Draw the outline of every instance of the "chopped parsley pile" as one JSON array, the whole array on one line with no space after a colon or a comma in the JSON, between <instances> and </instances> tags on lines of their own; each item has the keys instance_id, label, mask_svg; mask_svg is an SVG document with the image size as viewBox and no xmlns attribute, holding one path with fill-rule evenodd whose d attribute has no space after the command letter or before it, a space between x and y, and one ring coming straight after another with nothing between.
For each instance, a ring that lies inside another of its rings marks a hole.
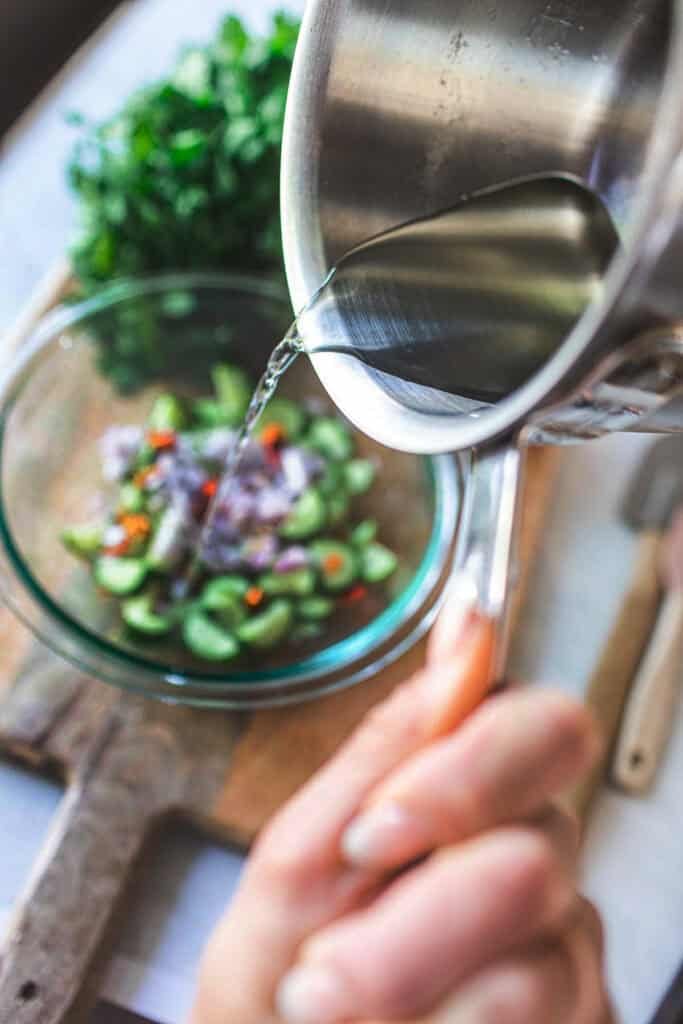
<instances>
[{"instance_id":1,"label":"chopped parsley pile","mask_svg":"<svg viewBox=\"0 0 683 1024\"><path fill-rule=\"evenodd\" d=\"M295 18L278 12L265 36L249 33L238 17L226 17L214 41L205 46L188 48L168 78L136 92L114 117L102 124L80 123L82 131L69 166L69 180L77 197L79 230L70 252L80 298L90 297L111 281L171 270L231 270L281 273L282 260L279 209L280 152L286 96L299 25ZM157 377L164 364L163 333L155 322L155 310L141 298L121 312L97 319L99 367L121 393L130 393Z\"/></svg>"},{"instance_id":2,"label":"chopped parsley pile","mask_svg":"<svg viewBox=\"0 0 683 1024\"><path fill-rule=\"evenodd\" d=\"M395 554L377 541L378 523L353 517L354 500L371 488L377 475L374 463L356 456L353 434L342 420L322 413L315 403L296 403L278 395L269 402L230 486L222 490L210 530L201 529L252 392L252 384L240 368L222 363L213 370L214 395L186 401L172 394L159 395L144 426L112 426L100 441L103 477L119 489L108 521L70 526L61 537L69 551L88 561L99 588L120 601L120 615L127 629L140 638L178 637L195 656L206 661L228 663L241 654L262 652L290 642L319 641L339 608L361 602L390 578L398 568ZM189 593L187 583L191 566L197 567Z\"/></svg>"}]
</instances>

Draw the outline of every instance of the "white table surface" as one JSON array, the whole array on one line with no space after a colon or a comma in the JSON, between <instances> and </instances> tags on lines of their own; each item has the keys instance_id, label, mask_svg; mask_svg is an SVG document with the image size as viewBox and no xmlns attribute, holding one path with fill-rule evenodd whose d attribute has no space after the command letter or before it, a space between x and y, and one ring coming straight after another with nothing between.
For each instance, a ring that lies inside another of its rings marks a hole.
<instances>
[{"instance_id":1,"label":"white table surface","mask_svg":"<svg viewBox=\"0 0 683 1024\"><path fill-rule=\"evenodd\" d=\"M207 38L227 6L260 25L273 5L269 0L133 0L128 9L65 74L8 138L0 154L0 330L10 324L45 272L62 255L73 224L73 209L62 171L74 135L63 119L74 108L96 118L114 110L132 87L164 72L181 41ZM626 477L648 440L624 436L568 451L553 503L549 525L535 573L527 616L516 640L515 670L535 682L544 681L580 695L591 671L630 570L634 539L618 522L616 508ZM637 801L607 790L597 805L586 846L584 872L588 892L600 905L607 921L610 980L624 1024L646 1024L683 955L683 865L680 791L683 780L683 715L679 712L666 763L653 795ZM194 971L201 946L240 874L240 857L178 830L160 840L138 882L128 918L109 965L102 995L165 1024L181 1024L190 1001ZM61 795L57 787L0 760L0 918L10 912ZM287 4L301 11L303 0Z\"/></svg>"}]
</instances>

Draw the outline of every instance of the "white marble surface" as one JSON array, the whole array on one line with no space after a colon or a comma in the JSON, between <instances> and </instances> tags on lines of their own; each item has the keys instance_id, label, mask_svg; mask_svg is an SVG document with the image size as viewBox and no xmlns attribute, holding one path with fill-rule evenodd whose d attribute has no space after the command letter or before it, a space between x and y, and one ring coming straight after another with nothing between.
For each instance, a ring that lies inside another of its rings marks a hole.
<instances>
[{"instance_id":1,"label":"white marble surface","mask_svg":"<svg viewBox=\"0 0 683 1024\"><path fill-rule=\"evenodd\" d=\"M205 0L190 6L183 0L134 0L123 18L58 83L41 106L8 139L0 155L0 329L10 323L45 271L63 254L74 212L62 171L73 136L63 117L73 108L97 117L113 109L133 86L163 72L180 40L205 39L228 4L254 22L263 21L271 0ZM581 693L596 658L630 569L634 540L618 522L615 509L627 474L647 440L621 437L568 452L554 499L550 524L536 570L529 613L516 643L515 668L527 677ZM640 802L606 791L596 808L585 852L585 884L606 913L610 976L624 1024L645 1024L683 954L683 870L680 787L683 770L683 722L679 713L668 759L654 794ZM181 831L162 839L138 882L130 914L105 978L104 995L166 1024L180 1024L188 1004L198 951L239 876L240 859ZM17 897L59 797L56 787L0 761L0 923Z\"/></svg>"}]
</instances>

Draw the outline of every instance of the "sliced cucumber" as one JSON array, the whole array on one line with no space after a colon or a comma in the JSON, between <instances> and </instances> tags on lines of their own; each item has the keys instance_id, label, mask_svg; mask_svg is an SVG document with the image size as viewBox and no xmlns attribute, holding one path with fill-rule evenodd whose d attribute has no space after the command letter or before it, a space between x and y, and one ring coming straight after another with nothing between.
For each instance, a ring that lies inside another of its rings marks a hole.
<instances>
[{"instance_id":1,"label":"sliced cucumber","mask_svg":"<svg viewBox=\"0 0 683 1024\"><path fill-rule=\"evenodd\" d=\"M118 505L121 511L134 514L143 512L145 508L145 497L144 493L140 487L133 483L129 482L123 484L120 490Z\"/></svg>"},{"instance_id":2,"label":"sliced cucumber","mask_svg":"<svg viewBox=\"0 0 683 1024\"><path fill-rule=\"evenodd\" d=\"M174 394L161 394L155 401L148 418L148 428L153 431L179 431L184 429L187 424L187 414L183 404Z\"/></svg>"},{"instance_id":3,"label":"sliced cucumber","mask_svg":"<svg viewBox=\"0 0 683 1024\"><path fill-rule=\"evenodd\" d=\"M358 564L356 554L349 546L333 541L318 541L311 545L311 552L315 565L319 569L324 587L332 591L338 591L346 589L358 578Z\"/></svg>"},{"instance_id":4,"label":"sliced cucumber","mask_svg":"<svg viewBox=\"0 0 683 1024\"><path fill-rule=\"evenodd\" d=\"M234 418L231 411L213 399L197 399L192 406L192 413L194 418L203 427L209 428L232 427Z\"/></svg>"},{"instance_id":5,"label":"sliced cucumber","mask_svg":"<svg viewBox=\"0 0 683 1024\"><path fill-rule=\"evenodd\" d=\"M300 406L288 399L280 397L274 397L268 404L258 422L257 433L268 425L277 424L282 427L285 436L288 441L295 441L302 434L306 421L306 414Z\"/></svg>"},{"instance_id":6,"label":"sliced cucumber","mask_svg":"<svg viewBox=\"0 0 683 1024\"><path fill-rule=\"evenodd\" d=\"M316 485L320 492L324 497L328 498L340 492L345 486L344 479L343 466L334 462L327 463L327 465L321 477L317 480Z\"/></svg>"},{"instance_id":7,"label":"sliced cucumber","mask_svg":"<svg viewBox=\"0 0 683 1024\"><path fill-rule=\"evenodd\" d=\"M326 501L327 509L327 519L329 527L336 527L346 519L348 515L350 506L350 499L344 491L340 491L335 494L330 496Z\"/></svg>"},{"instance_id":8,"label":"sliced cucumber","mask_svg":"<svg viewBox=\"0 0 683 1024\"><path fill-rule=\"evenodd\" d=\"M309 621L297 624L293 629L291 635L291 641L294 643L301 643L308 642L320 638L325 632L325 628L318 622Z\"/></svg>"},{"instance_id":9,"label":"sliced cucumber","mask_svg":"<svg viewBox=\"0 0 683 1024\"><path fill-rule=\"evenodd\" d=\"M307 434L307 438L312 447L328 458L334 461L344 461L352 457L353 451L353 441L349 430L340 420L330 417L321 417L314 420Z\"/></svg>"},{"instance_id":10,"label":"sliced cucumber","mask_svg":"<svg viewBox=\"0 0 683 1024\"><path fill-rule=\"evenodd\" d=\"M156 453L153 447L145 441L139 448L134 461L134 469L137 470L146 469L154 463L156 457Z\"/></svg>"},{"instance_id":11,"label":"sliced cucumber","mask_svg":"<svg viewBox=\"0 0 683 1024\"><path fill-rule=\"evenodd\" d=\"M259 587L270 597L290 596L295 597L308 597L314 593L316 582L315 573L310 569L304 568L284 573L269 573L262 576L259 580Z\"/></svg>"},{"instance_id":12,"label":"sliced cucumber","mask_svg":"<svg viewBox=\"0 0 683 1024\"><path fill-rule=\"evenodd\" d=\"M187 532L187 518L183 511L172 504L164 510L151 540L146 559L148 567L155 571L166 573L170 572L179 562L185 551Z\"/></svg>"},{"instance_id":13,"label":"sliced cucumber","mask_svg":"<svg viewBox=\"0 0 683 1024\"><path fill-rule=\"evenodd\" d=\"M320 531L325 525L327 516L325 502L317 489L312 487L304 491L279 529L280 536L288 540L298 540L310 538Z\"/></svg>"},{"instance_id":14,"label":"sliced cucumber","mask_svg":"<svg viewBox=\"0 0 683 1024\"><path fill-rule=\"evenodd\" d=\"M239 643L233 634L217 624L205 613L195 608L188 614L183 623L183 638L186 645L192 652L200 658L210 661L228 661L236 657L239 652Z\"/></svg>"},{"instance_id":15,"label":"sliced cucumber","mask_svg":"<svg viewBox=\"0 0 683 1024\"><path fill-rule=\"evenodd\" d=\"M369 519L362 522L355 527L350 536L351 543L355 547L364 547L373 542L376 538L378 531L378 524L376 520Z\"/></svg>"},{"instance_id":16,"label":"sliced cucumber","mask_svg":"<svg viewBox=\"0 0 683 1024\"><path fill-rule=\"evenodd\" d=\"M357 496L367 492L371 487L374 482L376 475L376 469L373 463L368 460L360 459L354 459L344 465L343 470L343 474L346 487L351 495Z\"/></svg>"},{"instance_id":17,"label":"sliced cucumber","mask_svg":"<svg viewBox=\"0 0 683 1024\"><path fill-rule=\"evenodd\" d=\"M214 617L227 629L234 630L244 622L247 618L248 613L243 600L235 596L229 600L225 599L221 608L214 611Z\"/></svg>"},{"instance_id":18,"label":"sliced cucumber","mask_svg":"<svg viewBox=\"0 0 683 1024\"><path fill-rule=\"evenodd\" d=\"M104 527L100 524L84 524L84 525L67 528L61 534L62 543L73 555L90 560L98 555L104 543Z\"/></svg>"},{"instance_id":19,"label":"sliced cucumber","mask_svg":"<svg viewBox=\"0 0 683 1024\"><path fill-rule=\"evenodd\" d=\"M326 619L334 613L335 604L333 600L324 596L316 595L305 599L299 602L296 607L297 615L302 619L309 621L317 622Z\"/></svg>"},{"instance_id":20,"label":"sliced cucumber","mask_svg":"<svg viewBox=\"0 0 683 1024\"><path fill-rule=\"evenodd\" d=\"M201 597L201 606L208 611L219 611L236 599L241 601L249 588L249 582L243 577L236 575L226 575L215 578L206 584Z\"/></svg>"},{"instance_id":21,"label":"sliced cucumber","mask_svg":"<svg viewBox=\"0 0 683 1024\"><path fill-rule=\"evenodd\" d=\"M291 603L283 599L277 599L261 614L251 617L237 629L237 636L240 641L255 649L268 649L277 645L285 636L291 627L294 618Z\"/></svg>"},{"instance_id":22,"label":"sliced cucumber","mask_svg":"<svg viewBox=\"0 0 683 1024\"><path fill-rule=\"evenodd\" d=\"M127 626L136 632L149 636L161 636L170 632L174 625L171 619L158 614L154 611L152 598L148 593L124 601L121 607L122 617Z\"/></svg>"},{"instance_id":23,"label":"sliced cucumber","mask_svg":"<svg viewBox=\"0 0 683 1024\"><path fill-rule=\"evenodd\" d=\"M127 596L137 591L146 578L148 570L145 560L137 558L130 558L110 556L101 556L95 564L94 573L97 584L112 594L120 597Z\"/></svg>"},{"instance_id":24,"label":"sliced cucumber","mask_svg":"<svg viewBox=\"0 0 683 1024\"><path fill-rule=\"evenodd\" d=\"M369 583L381 583L390 577L396 570L398 566L398 560L395 554L383 545L376 543L371 543L362 549L360 553L362 579Z\"/></svg>"},{"instance_id":25,"label":"sliced cucumber","mask_svg":"<svg viewBox=\"0 0 683 1024\"><path fill-rule=\"evenodd\" d=\"M217 400L230 418L229 424L236 427L242 423L251 398L253 389L245 372L237 367L227 364L219 364L212 370L212 377Z\"/></svg>"}]
</instances>

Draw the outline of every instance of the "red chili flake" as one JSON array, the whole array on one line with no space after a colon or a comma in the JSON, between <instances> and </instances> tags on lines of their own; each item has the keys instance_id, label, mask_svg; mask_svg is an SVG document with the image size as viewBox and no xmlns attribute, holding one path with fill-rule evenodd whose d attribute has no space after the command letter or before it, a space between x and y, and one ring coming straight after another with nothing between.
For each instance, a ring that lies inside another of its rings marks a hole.
<instances>
[{"instance_id":1,"label":"red chili flake","mask_svg":"<svg viewBox=\"0 0 683 1024\"><path fill-rule=\"evenodd\" d=\"M275 447L264 445L264 457L267 465L274 470L278 470L281 465L281 458L278 449Z\"/></svg>"},{"instance_id":2,"label":"red chili flake","mask_svg":"<svg viewBox=\"0 0 683 1024\"><path fill-rule=\"evenodd\" d=\"M255 586L249 588L246 593L244 598L245 602L249 607L254 608L258 607L262 602L264 598L264 590Z\"/></svg>"},{"instance_id":3,"label":"red chili flake","mask_svg":"<svg viewBox=\"0 0 683 1024\"><path fill-rule=\"evenodd\" d=\"M171 431L153 431L148 434L148 441L151 447L157 451L164 450L175 447L177 438L175 432Z\"/></svg>"},{"instance_id":4,"label":"red chili flake","mask_svg":"<svg viewBox=\"0 0 683 1024\"><path fill-rule=\"evenodd\" d=\"M344 603L353 604L362 600L368 595L368 588L360 584L355 586L345 594L342 600Z\"/></svg>"},{"instance_id":5,"label":"red chili flake","mask_svg":"<svg viewBox=\"0 0 683 1024\"><path fill-rule=\"evenodd\" d=\"M343 556L339 553L333 552L324 558L322 565L323 569L326 573L334 573L341 569L345 565Z\"/></svg>"},{"instance_id":6,"label":"red chili flake","mask_svg":"<svg viewBox=\"0 0 683 1024\"><path fill-rule=\"evenodd\" d=\"M214 478L206 481L203 485L201 491L204 496L209 499L213 497L216 493L218 488L218 480Z\"/></svg>"},{"instance_id":7,"label":"red chili flake","mask_svg":"<svg viewBox=\"0 0 683 1024\"><path fill-rule=\"evenodd\" d=\"M266 447L273 448L282 443L285 439L286 433L283 426L280 423L274 422L265 426L260 433L260 441Z\"/></svg>"}]
</instances>

